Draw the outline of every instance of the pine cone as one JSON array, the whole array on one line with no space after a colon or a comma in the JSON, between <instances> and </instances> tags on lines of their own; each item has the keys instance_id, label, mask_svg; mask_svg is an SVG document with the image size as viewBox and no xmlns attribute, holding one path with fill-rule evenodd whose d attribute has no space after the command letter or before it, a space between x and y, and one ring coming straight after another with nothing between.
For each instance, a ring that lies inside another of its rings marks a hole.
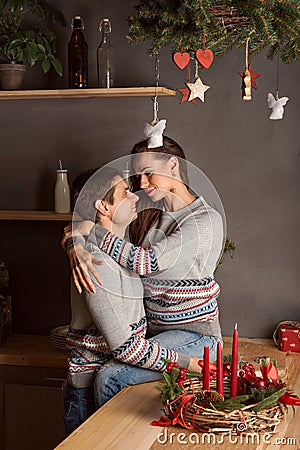
<instances>
[{"instance_id":1,"label":"pine cone","mask_svg":"<svg viewBox=\"0 0 300 450\"><path fill-rule=\"evenodd\" d=\"M196 395L197 399L196 401L197 405L207 408L211 407L214 403L220 402L224 401L224 396L215 391L201 391Z\"/></svg>"}]
</instances>

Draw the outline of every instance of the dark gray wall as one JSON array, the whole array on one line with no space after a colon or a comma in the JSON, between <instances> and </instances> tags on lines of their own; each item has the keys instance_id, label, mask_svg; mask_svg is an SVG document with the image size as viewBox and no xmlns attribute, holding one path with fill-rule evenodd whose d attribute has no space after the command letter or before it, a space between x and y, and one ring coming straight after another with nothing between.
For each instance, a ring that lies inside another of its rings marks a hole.
<instances>
[{"instance_id":1,"label":"dark gray wall","mask_svg":"<svg viewBox=\"0 0 300 450\"><path fill-rule=\"evenodd\" d=\"M269 337L277 322L284 319L300 319L299 243L300 208L299 201L300 184L299 173L299 62L289 65L279 64L280 77L279 94L290 97L283 120L271 121L266 101L267 93L276 91L276 63L267 60L264 53L252 59L254 70L262 75L257 81L258 87L251 102L241 101L241 79L236 73L244 68L244 49L238 49L221 59L217 60L209 70L201 71L200 76L211 88L206 94L206 101L195 106L190 103L180 104L180 96L159 99L159 116L168 120L167 133L182 145L189 160L201 168L215 185L222 199L227 216L228 236L235 241L237 247L233 261L229 257L216 276L222 287L220 299L221 320L224 334L231 334L234 322L238 322L241 336ZM0 140L1 144L0 209L53 209L53 189L55 181L57 160L62 159L69 172L70 183L82 169L109 162L113 159L127 154L134 143L141 138L144 121L152 121L152 103L150 98L125 98L121 99L14 101L0 101ZM14 330L18 332L47 333L51 327L69 323L69 271L66 258L60 247L59 241L63 224L35 222L2 222L0 256L7 261L11 272L12 282ZM126 40L127 18L131 13L135 1L75 1L57 0L52 2L62 10L70 23L72 15L83 15L86 26L85 33L89 46L89 67L90 87L96 86L96 50L99 43L98 21L104 17L110 17L113 28L112 40L116 53L116 86L149 86L154 84L154 61L147 56L147 45L130 47ZM65 73L60 80L54 73L44 76L39 68L28 69L23 88L63 88L67 86L66 67L66 51L70 30L59 30L59 56L64 63ZM172 88L183 87L187 75L172 63L170 49L163 49L160 56L161 84Z\"/></svg>"}]
</instances>

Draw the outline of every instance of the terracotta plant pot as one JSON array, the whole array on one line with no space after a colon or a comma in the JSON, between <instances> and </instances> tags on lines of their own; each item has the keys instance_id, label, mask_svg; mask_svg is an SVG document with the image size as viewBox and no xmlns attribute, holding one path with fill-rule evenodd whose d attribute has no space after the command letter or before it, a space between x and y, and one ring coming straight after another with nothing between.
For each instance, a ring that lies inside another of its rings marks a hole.
<instances>
[{"instance_id":1,"label":"terracotta plant pot","mask_svg":"<svg viewBox=\"0 0 300 450\"><path fill-rule=\"evenodd\" d=\"M16 90L20 88L23 80L26 68L27 67L23 64L11 62L9 63L0 63L0 85L2 90Z\"/></svg>"}]
</instances>

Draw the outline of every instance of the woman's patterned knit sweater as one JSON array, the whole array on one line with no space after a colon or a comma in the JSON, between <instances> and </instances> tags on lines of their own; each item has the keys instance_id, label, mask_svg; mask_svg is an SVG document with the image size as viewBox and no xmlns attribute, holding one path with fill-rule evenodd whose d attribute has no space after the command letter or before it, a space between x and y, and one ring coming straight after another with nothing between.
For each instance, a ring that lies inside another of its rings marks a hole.
<instances>
[{"instance_id":1,"label":"woman's patterned knit sweater","mask_svg":"<svg viewBox=\"0 0 300 450\"><path fill-rule=\"evenodd\" d=\"M150 230L142 247L136 246L125 240L119 238L97 224L92 231L89 240L98 246L104 252L108 254L119 264L142 276L144 287L144 298L149 330L153 335L171 329L184 329L207 335L221 336L221 332L218 315L218 306L217 299L221 289L214 279L213 275L222 251L223 241L223 225L221 215L201 197L189 205L175 212L169 212L163 211L160 222Z\"/></svg>"}]
</instances>

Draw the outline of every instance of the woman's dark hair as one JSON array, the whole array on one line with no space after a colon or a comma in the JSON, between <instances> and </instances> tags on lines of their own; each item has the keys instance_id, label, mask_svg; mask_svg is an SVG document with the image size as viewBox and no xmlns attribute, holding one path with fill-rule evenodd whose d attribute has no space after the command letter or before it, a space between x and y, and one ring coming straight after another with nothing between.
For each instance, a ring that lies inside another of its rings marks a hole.
<instances>
[{"instance_id":1,"label":"woman's dark hair","mask_svg":"<svg viewBox=\"0 0 300 450\"><path fill-rule=\"evenodd\" d=\"M141 245L148 231L154 224L159 222L163 208L163 201L157 202L153 208L153 203L145 193L139 194L140 198L138 205L138 210L139 210L137 219L130 224L129 233L130 241L136 245ZM148 140L141 141L135 144L131 152L132 155L148 152L153 153L155 158L163 161L167 161L174 156L178 158L180 176L184 184L188 187L189 183L187 171L186 157L184 152L180 145L172 139L166 136L163 136L163 145L155 148L147 148ZM133 191L140 191L139 178L135 176L132 176Z\"/></svg>"}]
</instances>

